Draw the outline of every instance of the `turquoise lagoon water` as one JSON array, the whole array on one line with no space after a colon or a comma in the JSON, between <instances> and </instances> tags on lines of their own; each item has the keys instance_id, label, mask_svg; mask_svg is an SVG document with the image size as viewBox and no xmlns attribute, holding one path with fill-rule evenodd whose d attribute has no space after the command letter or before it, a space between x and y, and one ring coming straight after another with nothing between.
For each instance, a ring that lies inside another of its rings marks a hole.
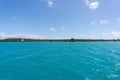
<instances>
[{"instance_id":1,"label":"turquoise lagoon water","mask_svg":"<svg viewBox=\"0 0 120 80\"><path fill-rule=\"evenodd\" d=\"M18 42L8 42L4 43L0 43L0 80L120 80L120 43L118 42L83 42L85 43L79 42L50 42L52 43L46 42L45 43L39 42L22 43Z\"/></svg>"}]
</instances>

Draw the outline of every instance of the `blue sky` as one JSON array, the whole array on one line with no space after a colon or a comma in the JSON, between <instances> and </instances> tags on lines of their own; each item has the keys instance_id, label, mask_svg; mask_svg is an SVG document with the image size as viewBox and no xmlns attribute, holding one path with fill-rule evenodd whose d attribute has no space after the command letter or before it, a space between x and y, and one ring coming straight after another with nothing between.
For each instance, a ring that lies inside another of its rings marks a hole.
<instances>
[{"instance_id":1,"label":"blue sky","mask_svg":"<svg viewBox=\"0 0 120 80\"><path fill-rule=\"evenodd\" d=\"M88 39L95 38L103 38L107 39L120 38L120 4L120 0L0 0L0 38L20 37L29 38L76 38L83 38Z\"/></svg>"}]
</instances>

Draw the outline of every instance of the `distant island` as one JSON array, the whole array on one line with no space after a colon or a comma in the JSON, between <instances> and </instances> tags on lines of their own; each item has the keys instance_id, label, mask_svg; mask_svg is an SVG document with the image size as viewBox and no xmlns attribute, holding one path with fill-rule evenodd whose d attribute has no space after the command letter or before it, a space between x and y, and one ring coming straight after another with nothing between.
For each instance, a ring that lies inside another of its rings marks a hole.
<instances>
[{"instance_id":1,"label":"distant island","mask_svg":"<svg viewBox=\"0 0 120 80\"><path fill-rule=\"evenodd\" d=\"M117 42L119 42L120 40L120 39L73 39L75 38L67 39L31 39L17 38L9 38L5 39L1 39L0 42L114 42L112 41Z\"/></svg>"}]
</instances>

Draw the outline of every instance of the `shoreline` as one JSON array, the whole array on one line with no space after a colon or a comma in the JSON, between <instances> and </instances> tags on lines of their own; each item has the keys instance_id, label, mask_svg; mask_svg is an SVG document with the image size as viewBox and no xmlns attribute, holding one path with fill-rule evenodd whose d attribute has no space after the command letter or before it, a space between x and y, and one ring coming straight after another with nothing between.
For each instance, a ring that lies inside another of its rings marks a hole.
<instances>
[{"instance_id":1,"label":"shoreline","mask_svg":"<svg viewBox=\"0 0 120 80\"><path fill-rule=\"evenodd\" d=\"M120 42L120 39L72 39L74 38L68 39L29 39L15 38L11 38L9 39L4 39L0 40L0 42Z\"/></svg>"}]
</instances>

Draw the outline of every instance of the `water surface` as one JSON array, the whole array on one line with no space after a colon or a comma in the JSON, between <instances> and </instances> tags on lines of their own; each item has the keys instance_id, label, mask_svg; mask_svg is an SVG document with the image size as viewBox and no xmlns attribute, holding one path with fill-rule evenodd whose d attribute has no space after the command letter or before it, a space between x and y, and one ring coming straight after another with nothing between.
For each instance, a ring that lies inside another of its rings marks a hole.
<instances>
[{"instance_id":1,"label":"water surface","mask_svg":"<svg viewBox=\"0 0 120 80\"><path fill-rule=\"evenodd\" d=\"M1 41L0 46L0 80L120 80L120 43L118 42L42 42L28 42L24 43L16 42L8 42L2 43Z\"/></svg>"}]
</instances>

